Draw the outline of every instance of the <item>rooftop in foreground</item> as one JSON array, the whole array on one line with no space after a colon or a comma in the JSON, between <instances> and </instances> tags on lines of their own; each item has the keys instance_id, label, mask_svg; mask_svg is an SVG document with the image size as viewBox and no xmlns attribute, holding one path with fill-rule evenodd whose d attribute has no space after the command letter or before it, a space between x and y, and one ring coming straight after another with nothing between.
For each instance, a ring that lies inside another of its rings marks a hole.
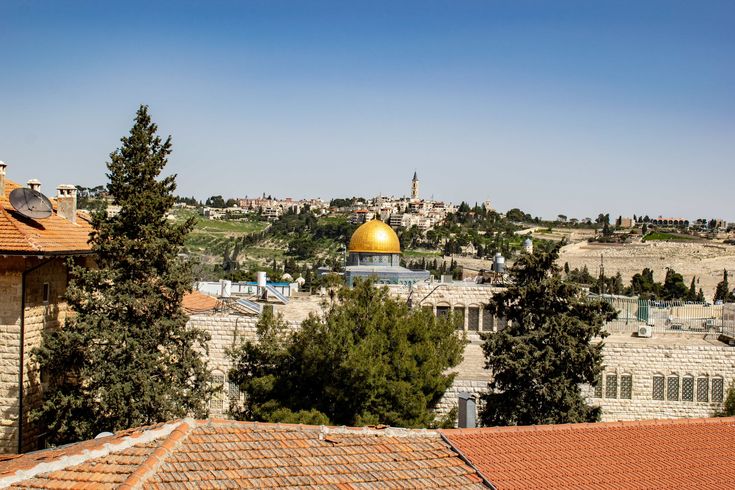
<instances>
[{"instance_id":1,"label":"rooftop in foreground","mask_svg":"<svg viewBox=\"0 0 735 490\"><path fill-rule=\"evenodd\" d=\"M712 489L735 488L735 418L711 418L707 419L685 419L606 423L447 430L441 431L454 446L465 455L498 490L563 488L568 489L627 489L682 488Z\"/></svg>"},{"instance_id":2,"label":"rooftop in foreground","mask_svg":"<svg viewBox=\"0 0 735 490\"><path fill-rule=\"evenodd\" d=\"M121 432L112 436L0 460L0 487L22 488L214 488L268 487L333 488L484 488L481 477L448 446L436 431L393 429L357 429L239 422L224 420L186 420Z\"/></svg>"}]
</instances>

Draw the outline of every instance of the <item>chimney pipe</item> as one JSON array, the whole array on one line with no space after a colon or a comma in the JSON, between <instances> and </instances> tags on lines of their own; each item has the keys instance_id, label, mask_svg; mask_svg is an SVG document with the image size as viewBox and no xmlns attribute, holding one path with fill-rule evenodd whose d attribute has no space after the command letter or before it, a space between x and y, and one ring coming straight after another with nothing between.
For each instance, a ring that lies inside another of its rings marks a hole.
<instances>
[{"instance_id":1,"label":"chimney pipe","mask_svg":"<svg viewBox=\"0 0 735 490\"><path fill-rule=\"evenodd\" d=\"M27 182L28 189L29 188L32 190L40 192L41 190L41 182L36 179L32 179Z\"/></svg>"},{"instance_id":2,"label":"chimney pipe","mask_svg":"<svg viewBox=\"0 0 735 490\"><path fill-rule=\"evenodd\" d=\"M73 185L59 185L57 188L57 195L56 199L57 203L57 215L73 223L76 223L77 199L77 188Z\"/></svg>"},{"instance_id":3,"label":"chimney pipe","mask_svg":"<svg viewBox=\"0 0 735 490\"><path fill-rule=\"evenodd\" d=\"M476 403L473 395L466 392L462 392L458 394L459 401L458 428L476 428Z\"/></svg>"},{"instance_id":4,"label":"chimney pipe","mask_svg":"<svg viewBox=\"0 0 735 490\"><path fill-rule=\"evenodd\" d=\"M5 191L5 177L6 169L7 165L2 161L0 161L0 198L4 197Z\"/></svg>"}]
</instances>

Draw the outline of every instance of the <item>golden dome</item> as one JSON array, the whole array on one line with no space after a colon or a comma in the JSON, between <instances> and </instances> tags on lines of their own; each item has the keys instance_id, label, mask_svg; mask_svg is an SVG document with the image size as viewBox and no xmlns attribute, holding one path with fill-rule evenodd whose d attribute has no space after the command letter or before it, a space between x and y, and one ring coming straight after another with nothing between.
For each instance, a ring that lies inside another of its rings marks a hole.
<instances>
[{"instance_id":1,"label":"golden dome","mask_svg":"<svg viewBox=\"0 0 735 490\"><path fill-rule=\"evenodd\" d=\"M353 234L350 240L348 251L351 252L378 253L393 254L401 254L400 243L397 235L391 227L379 220L375 219L361 225Z\"/></svg>"}]
</instances>

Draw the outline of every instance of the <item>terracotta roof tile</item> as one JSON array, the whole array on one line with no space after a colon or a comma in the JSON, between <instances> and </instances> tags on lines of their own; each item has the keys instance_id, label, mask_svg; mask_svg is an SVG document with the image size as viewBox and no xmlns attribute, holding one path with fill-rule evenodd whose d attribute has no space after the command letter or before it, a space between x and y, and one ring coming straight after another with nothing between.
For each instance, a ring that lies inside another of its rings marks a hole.
<instances>
[{"instance_id":1,"label":"terracotta roof tile","mask_svg":"<svg viewBox=\"0 0 735 490\"><path fill-rule=\"evenodd\" d=\"M34 220L26 218L17 213L9 202L10 191L22 187L15 182L5 179L5 193L0 195L0 254L7 253L24 253L32 254L55 253L89 252L90 248L88 241L89 235L92 230L88 215L78 212L75 224L56 214L56 202L52 199L54 211L50 217L40 220Z\"/></svg>"},{"instance_id":2,"label":"terracotta roof tile","mask_svg":"<svg viewBox=\"0 0 735 490\"><path fill-rule=\"evenodd\" d=\"M219 302L217 298L204 294L198 291L193 291L184 295L182 302L182 306L185 311L190 314L204 313L206 312L213 311L217 306Z\"/></svg>"},{"instance_id":3,"label":"terracotta roof tile","mask_svg":"<svg viewBox=\"0 0 735 490\"><path fill-rule=\"evenodd\" d=\"M735 418L714 418L710 419L686 419L628 422L450 430L441 431L446 438L480 470L499 490L560 488L571 489L626 489L681 488L714 489L735 488Z\"/></svg>"},{"instance_id":4,"label":"terracotta roof tile","mask_svg":"<svg viewBox=\"0 0 735 490\"><path fill-rule=\"evenodd\" d=\"M223 420L186 421L131 431L108 438L71 445L58 450L49 450L8 459L0 464L0 486L12 484L14 488L82 488L89 483L97 488L237 488L241 487L316 488L483 488L482 480L472 468L463 462L435 431L425 431L334 428L281 424L248 423Z\"/></svg>"}]
</instances>

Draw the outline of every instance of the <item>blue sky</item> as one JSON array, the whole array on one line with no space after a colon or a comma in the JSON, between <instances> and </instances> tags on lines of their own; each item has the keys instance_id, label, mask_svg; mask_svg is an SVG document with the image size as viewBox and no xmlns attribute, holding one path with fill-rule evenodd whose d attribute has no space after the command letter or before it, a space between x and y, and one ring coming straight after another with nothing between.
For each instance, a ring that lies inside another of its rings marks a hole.
<instances>
[{"instance_id":1,"label":"blue sky","mask_svg":"<svg viewBox=\"0 0 735 490\"><path fill-rule=\"evenodd\" d=\"M147 103L163 134L173 135L174 151L167 170L178 174L179 192L185 195L253 196L263 192L284 197L407 195L414 170L418 171L424 196L455 201L492 201L500 211L516 206L536 216L594 216L598 213L735 217L733 194L735 171L735 2L623 1L399 1L121 2L3 0L0 6L0 159L9 164L8 177L19 182L38 177L50 194L58 183L104 184L107 158L128 130L138 104Z\"/></svg>"}]
</instances>

